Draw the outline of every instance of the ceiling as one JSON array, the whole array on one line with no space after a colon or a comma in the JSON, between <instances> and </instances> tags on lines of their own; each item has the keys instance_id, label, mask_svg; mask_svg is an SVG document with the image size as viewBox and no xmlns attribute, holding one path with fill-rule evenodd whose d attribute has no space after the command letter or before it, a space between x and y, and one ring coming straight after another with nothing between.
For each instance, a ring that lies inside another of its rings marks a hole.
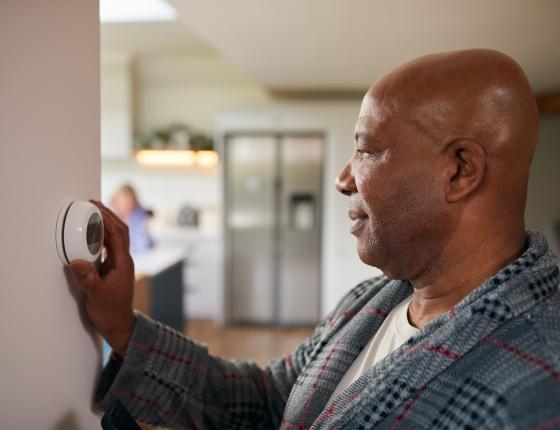
<instances>
[{"instance_id":1,"label":"ceiling","mask_svg":"<svg viewBox=\"0 0 560 430\"><path fill-rule=\"evenodd\" d=\"M101 48L104 53L123 53L135 56L168 53L182 53L186 54L214 52L212 48L191 32L185 23L175 21L171 22L145 22L123 23L102 23L101 28Z\"/></svg>"},{"instance_id":2,"label":"ceiling","mask_svg":"<svg viewBox=\"0 0 560 430\"><path fill-rule=\"evenodd\" d=\"M414 57L431 52L478 47L494 48L513 56L525 69L536 92L540 93L560 87L560 0L422 0L284 0L280 1L246 0L169 0L178 10L180 22L165 30L166 24L111 24L115 26L130 26L136 33L122 38L121 44L142 45L138 50L149 51L166 44L179 51L215 50L259 83L273 90L288 91L361 91L389 70ZM107 30L109 24L103 24L104 45L117 39L118 27ZM143 27L147 25L158 26L151 37Z\"/></svg>"}]
</instances>

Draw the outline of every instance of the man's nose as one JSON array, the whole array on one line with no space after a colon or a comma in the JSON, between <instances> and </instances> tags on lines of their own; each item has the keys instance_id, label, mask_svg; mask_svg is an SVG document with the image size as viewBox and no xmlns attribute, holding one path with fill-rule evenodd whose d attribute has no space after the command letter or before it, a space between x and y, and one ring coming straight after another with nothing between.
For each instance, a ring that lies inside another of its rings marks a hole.
<instances>
[{"instance_id":1,"label":"man's nose","mask_svg":"<svg viewBox=\"0 0 560 430\"><path fill-rule=\"evenodd\" d=\"M337 191L347 196L350 196L356 192L357 192L354 175L353 177L351 170L351 164L349 161L343 168L336 177L335 182L335 186Z\"/></svg>"}]
</instances>

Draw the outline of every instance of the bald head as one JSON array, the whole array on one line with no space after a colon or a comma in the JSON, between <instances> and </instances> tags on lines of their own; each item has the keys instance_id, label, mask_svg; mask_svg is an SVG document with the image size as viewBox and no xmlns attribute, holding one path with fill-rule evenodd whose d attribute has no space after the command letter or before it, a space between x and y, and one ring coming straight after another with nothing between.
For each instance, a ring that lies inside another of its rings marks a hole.
<instances>
[{"instance_id":1,"label":"bald head","mask_svg":"<svg viewBox=\"0 0 560 430\"><path fill-rule=\"evenodd\" d=\"M478 141L489 154L508 152L515 153L517 160L530 164L536 142L538 130L538 111L530 85L523 71L513 59L499 52L485 49L476 49L427 55L406 63L384 77L369 90L365 99L365 104L377 104L381 107L398 113L402 120L408 122L430 136L436 144L446 144L454 139L467 138Z\"/></svg>"},{"instance_id":2,"label":"bald head","mask_svg":"<svg viewBox=\"0 0 560 430\"><path fill-rule=\"evenodd\" d=\"M423 56L405 64L388 74L371 87L364 98L357 123L354 156L337 177L337 189L351 198L351 217L366 221L354 233L358 238L358 249L363 261L383 269L390 275L409 278L449 243L466 243L479 235L500 232L510 236L524 235L524 211L528 178L538 132L538 112L531 88L523 71L513 59L497 51L476 49Z\"/></svg>"}]
</instances>

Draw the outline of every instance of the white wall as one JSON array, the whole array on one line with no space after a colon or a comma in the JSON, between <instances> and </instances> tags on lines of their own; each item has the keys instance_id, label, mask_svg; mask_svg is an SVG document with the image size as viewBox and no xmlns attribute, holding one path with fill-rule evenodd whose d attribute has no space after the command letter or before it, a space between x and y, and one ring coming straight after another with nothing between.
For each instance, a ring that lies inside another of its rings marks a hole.
<instances>
[{"instance_id":1,"label":"white wall","mask_svg":"<svg viewBox=\"0 0 560 430\"><path fill-rule=\"evenodd\" d=\"M90 430L100 429L99 418L90 411L94 384L100 365L99 339L91 333L79 305L83 298L60 263L55 249L54 232L59 206L66 197L86 198L99 196L100 179L99 132L99 25L97 0L60 0L55 3L40 0L0 1L0 188L2 239L0 250L0 429Z\"/></svg>"},{"instance_id":2,"label":"white wall","mask_svg":"<svg viewBox=\"0 0 560 430\"><path fill-rule=\"evenodd\" d=\"M185 123L207 133L212 133L216 114L228 106L248 103L253 104L266 101L270 98L265 90L243 75L221 56L211 53L185 55L167 54L144 56L134 61L133 68L135 99L135 129L146 132L176 123Z\"/></svg>"}]
</instances>

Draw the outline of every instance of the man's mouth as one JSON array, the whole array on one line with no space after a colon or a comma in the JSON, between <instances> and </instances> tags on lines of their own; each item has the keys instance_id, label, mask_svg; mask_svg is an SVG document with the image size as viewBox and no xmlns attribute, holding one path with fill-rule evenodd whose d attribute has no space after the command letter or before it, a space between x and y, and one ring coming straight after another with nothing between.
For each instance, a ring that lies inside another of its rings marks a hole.
<instances>
[{"instance_id":1,"label":"man's mouth","mask_svg":"<svg viewBox=\"0 0 560 430\"><path fill-rule=\"evenodd\" d=\"M357 208L351 208L348 213L349 218L352 220L350 231L353 234L357 233L358 231L362 229L368 219L368 215L363 211Z\"/></svg>"}]
</instances>

